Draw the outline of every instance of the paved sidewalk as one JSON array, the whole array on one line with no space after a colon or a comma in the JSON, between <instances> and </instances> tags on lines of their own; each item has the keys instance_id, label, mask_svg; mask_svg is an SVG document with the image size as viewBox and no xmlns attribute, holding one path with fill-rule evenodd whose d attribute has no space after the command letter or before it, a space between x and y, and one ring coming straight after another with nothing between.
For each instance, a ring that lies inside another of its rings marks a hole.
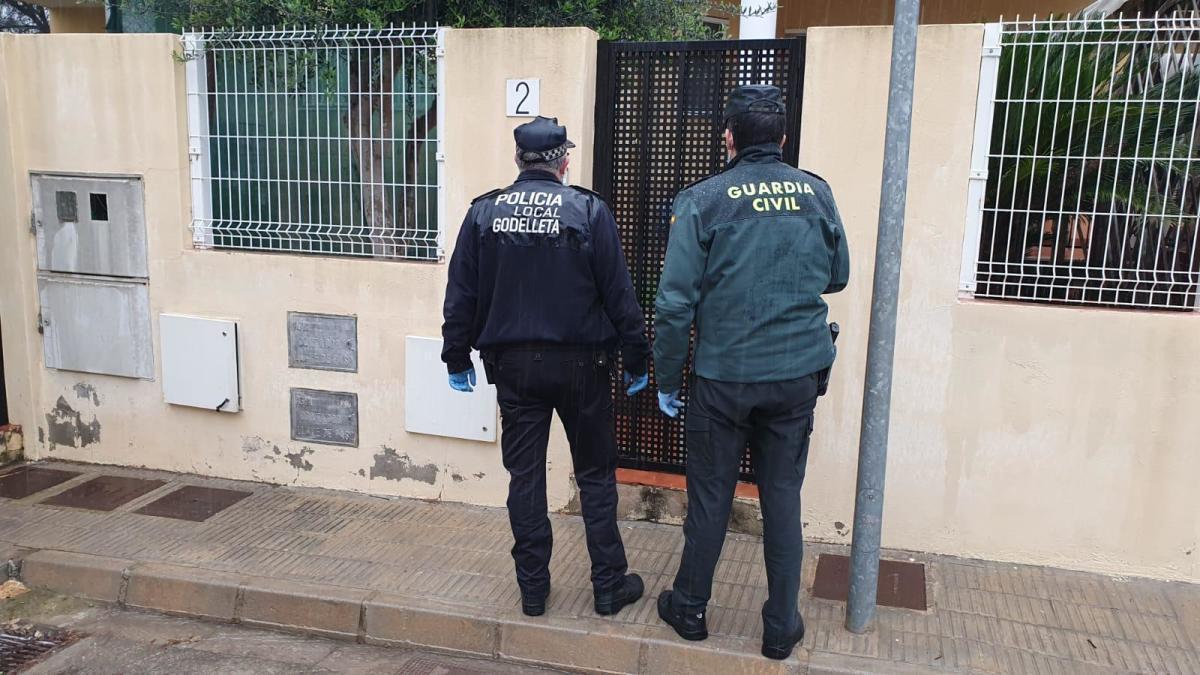
<instances>
[{"instance_id":1,"label":"paved sidewalk","mask_svg":"<svg viewBox=\"0 0 1200 675\"><path fill-rule=\"evenodd\" d=\"M61 597L46 591L33 591L13 600L0 600L0 612L8 619L18 619L20 625L63 629L80 637L71 644L53 650L20 671L26 675L103 675L132 673L158 675L402 675L558 675L562 672L522 665L501 664L493 660L453 656L427 651L375 647L315 637L289 635L276 632L143 612L116 609L86 600Z\"/></svg>"},{"instance_id":2,"label":"paved sidewalk","mask_svg":"<svg viewBox=\"0 0 1200 675\"><path fill-rule=\"evenodd\" d=\"M766 596L761 547L754 536L729 535L719 567L709 619L713 637L702 643L685 643L657 621L652 599L669 584L683 543L680 528L644 523L621 524L632 568L647 581L647 598L610 621L593 615L582 524L575 516L552 516L556 547L552 564L553 586L548 615L534 620L521 615L508 552L511 542L504 510L269 486L108 467L54 465L83 475L19 500L0 499L0 554L19 560L25 583L141 608L388 645L416 646L570 669L622 672L909 672L954 671L1020 673L1200 673L1200 587L935 556L886 554L926 563L929 611L881 609L876 632L854 637L842 629L842 604L808 597L818 552L845 552L843 547L811 545L806 556L804 610L809 629L801 650L786 663L770 662L759 656L760 607ZM100 475L133 476L166 480L166 484L107 513L39 503ZM200 523L133 513L182 485L248 490L253 494Z\"/></svg>"}]
</instances>

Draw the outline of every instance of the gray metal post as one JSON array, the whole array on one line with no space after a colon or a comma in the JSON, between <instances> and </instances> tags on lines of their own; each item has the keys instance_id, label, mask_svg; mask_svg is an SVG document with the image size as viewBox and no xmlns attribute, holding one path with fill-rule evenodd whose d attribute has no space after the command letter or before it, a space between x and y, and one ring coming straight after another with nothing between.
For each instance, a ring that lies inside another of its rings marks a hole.
<instances>
[{"instance_id":1,"label":"gray metal post","mask_svg":"<svg viewBox=\"0 0 1200 675\"><path fill-rule=\"evenodd\" d=\"M878 228L865 387L863 403L851 560L851 570L846 626L851 632L862 633L871 627L875 614L894 352L908 168L919 5L919 0L896 0L881 199Z\"/></svg>"}]
</instances>

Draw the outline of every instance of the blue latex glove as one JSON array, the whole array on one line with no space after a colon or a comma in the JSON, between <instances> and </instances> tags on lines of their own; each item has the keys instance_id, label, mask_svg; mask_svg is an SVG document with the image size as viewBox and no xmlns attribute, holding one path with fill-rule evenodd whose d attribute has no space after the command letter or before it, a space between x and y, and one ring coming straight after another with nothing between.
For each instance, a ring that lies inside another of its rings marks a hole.
<instances>
[{"instance_id":1,"label":"blue latex glove","mask_svg":"<svg viewBox=\"0 0 1200 675\"><path fill-rule=\"evenodd\" d=\"M626 394L631 397L646 389L648 385L648 372L641 375L634 375L625 371L623 378L624 383L627 387Z\"/></svg>"},{"instance_id":2,"label":"blue latex glove","mask_svg":"<svg viewBox=\"0 0 1200 675\"><path fill-rule=\"evenodd\" d=\"M666 415L671 418L676 418L685 406L685 405L679 398L680 391L672 392L666 392L658 391L658 401L660 410Z\"/></svg>"},{"instance_id":3,"label":"blue latex glove","mask_svg":"<svg viewBox=\"0 0 1200 675\"><path fill-rule=\"evenodd\" d=\"M476 374L473 367L466 371L458 373L453 373L449 375L449 384L452 389L462 392L473 392L473 387L476 383Z\"/></svg>"}]
</instances>

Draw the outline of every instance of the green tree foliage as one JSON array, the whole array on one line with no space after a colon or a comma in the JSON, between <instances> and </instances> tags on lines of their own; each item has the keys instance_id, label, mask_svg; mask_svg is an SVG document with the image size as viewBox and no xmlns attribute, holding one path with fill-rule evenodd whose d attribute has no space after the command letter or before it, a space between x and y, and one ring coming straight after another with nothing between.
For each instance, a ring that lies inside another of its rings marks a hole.
<instances>
[{"instance_id":1,"label":"green tree foliage","mask_svg":"<svg viewBox=\"0 0 1200 675\"><path fill-rule=\"evenodd\" d=\"M588 26L597 31L603 39L645 41L699 39L707 36L702 18L713 3L708 0L565 0L513 2L490 0L451 0L445 4L444 24L460 27L505 26Z\"/></svg>"},{"instance_id":2,"label":"green tree foliage","mask_svg":"<svg viewBox=\"0 0 1200 675\"><path fill-rule=\"evenodd\" d=\"M317 26L330 24L376 26L417 22L435 23L458 27L540 26L585 26L593 28L605 39L642 40L667 40L698 39L709 36L702 19L706 11L715 4L725 9L725 3L714 3L708 0L306 0L123 0L123 5L131 11L168 19L174 27L237 27L283 25Z\"/></svg>"},{"instance_id":3,"label":"green tree foliage","mask_svg":"<svg viewBox=\"0 0 1200 675\"><path fill-rule=\"evenodd\" d=\"M31 3L18 0L0 0L0 32L35 33L50 33L49 19L45 8Z\"/></svg>"}]
</instances>

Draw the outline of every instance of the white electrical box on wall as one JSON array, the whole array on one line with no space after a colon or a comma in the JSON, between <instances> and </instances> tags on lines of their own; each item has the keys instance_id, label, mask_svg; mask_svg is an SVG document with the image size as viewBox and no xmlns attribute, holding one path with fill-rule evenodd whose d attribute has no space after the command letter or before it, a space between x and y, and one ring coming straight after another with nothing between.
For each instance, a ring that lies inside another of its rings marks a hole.
<instances>
[{"instance_id":1,"label":"white electrical box on wall","mask_svg":"<svg viewBox=\"0 0 1200 675\"><path fill-rule=\"evenodd\" d=\"M162 360L162 379L164 399L169 404L188 406L229 413L241 411L237 322L180 315L160 314L160 333Z\"/></svg>"},{"instance_id":2,"label":"white electrical box on wall","mask_svg":"<svg viewBox=\"0 0 1200 675\"><path fill-rule=\"evenodd\" d=\"M449 387L446 366L441 360L442 339L407 336L405 346L405 428L410 432L487 442L495 442L497 438L497 403L495 387L487 383L485 373L477 354L471 354L477 376L477 383L472 393L457 392Z\"/></svg>"}]
</instances>

